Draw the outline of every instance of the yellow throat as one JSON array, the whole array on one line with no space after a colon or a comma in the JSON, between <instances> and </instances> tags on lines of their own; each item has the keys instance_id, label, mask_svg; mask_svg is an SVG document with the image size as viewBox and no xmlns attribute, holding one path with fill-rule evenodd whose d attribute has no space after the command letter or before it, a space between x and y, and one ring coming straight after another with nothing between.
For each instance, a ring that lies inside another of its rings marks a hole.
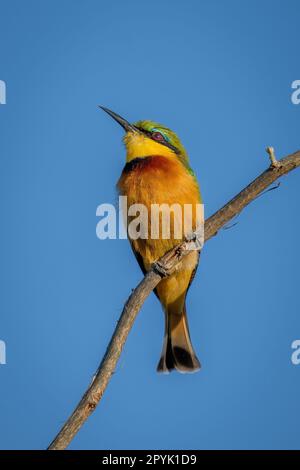
<instances>
[{"instance_id":1,"label":"yellow throat","mask_svg":"<svg viewBox=\"0 0 300 470\"><path fill-rule=\"evenodd\" d=\"M127 132L124 137L124 141L126 148L127 153L126 157L126 161L129 162L136 158L144 158L148 156L157 155L172 158L174 158L174 152L170 148L155 141L149 138L145 135L141 133Z\"/></svg>"}]
</instances>

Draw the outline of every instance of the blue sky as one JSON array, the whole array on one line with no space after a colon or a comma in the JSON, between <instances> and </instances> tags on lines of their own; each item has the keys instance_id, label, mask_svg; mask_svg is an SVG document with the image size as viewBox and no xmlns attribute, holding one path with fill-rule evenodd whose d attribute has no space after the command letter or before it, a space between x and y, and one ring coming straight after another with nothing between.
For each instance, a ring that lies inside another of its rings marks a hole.
<instances>
[{"instance_id":1,"label":"blue sky","mask_svg":"<svg viewBox=\"0 0 300 470\"><path fill-rule=\"evenodd\" d=\"M0 449L43 449L48 445L85 390L105 350L128 294L142 277L127 240L101 241L95 237L97 205L116 200L115 185L125 161L121 129L96 106L102 103L132 121L151 118L177 131L186 147L201 186L207 216L211 214L267 167L266 145L273 145L279 158L299 149L300 106L291 104L291 83L299 78L299 2L274 0L246 1L156 1L74 1L0 0L1 30L0 78L7 84L7 105L0 105L0 158L1 252L0 339L6 342L8 364L0 366ZM189 293L188 307L192 339L203 367L199 374L161 376L155 372L163 337L163 314L154 294L146 301L129 337L116 372L98 409L73 441L71 449L160 449L299 448L300 406L299 402L300 366L291 365L291 343L300 337L299 290L299 171L284 177L280 188L259 198L242 213L235 228L222 232L205 246L197 276Z\"/></svg>"}]
</instances>

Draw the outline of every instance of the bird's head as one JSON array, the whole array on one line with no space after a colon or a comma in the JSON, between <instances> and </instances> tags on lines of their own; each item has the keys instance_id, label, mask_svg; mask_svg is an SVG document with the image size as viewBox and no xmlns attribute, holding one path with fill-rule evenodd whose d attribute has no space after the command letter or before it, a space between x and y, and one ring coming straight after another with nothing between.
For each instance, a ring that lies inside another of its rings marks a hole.
<instances>
[{"instance_id":1,"label":"bird's head","mask_svg":"<svg viewBox=\"0 0 300 470\"><path fill-rule=\"evenodd\" d=\"M175 132L164 126L155 122L147 120L141 121L131 124L126 120L117 114L106 108L99 106L122 126L126 133L123 139L126 147L127 153L126 160L129 162L134 159L139 158L144 158L150 156L157 155L164 156L168 158L178 158L184 165L188 166L188 157L185 149Z\"/></svg>"}]
</instances>

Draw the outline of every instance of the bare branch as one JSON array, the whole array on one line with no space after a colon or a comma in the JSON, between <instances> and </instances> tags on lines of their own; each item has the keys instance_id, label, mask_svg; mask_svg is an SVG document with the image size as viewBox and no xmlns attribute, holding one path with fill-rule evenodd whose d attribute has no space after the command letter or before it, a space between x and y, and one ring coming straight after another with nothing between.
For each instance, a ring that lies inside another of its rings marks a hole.
<instances>
[{"instance_id":1,"label":"bare branch","mask_svg":"<svg viewBox=\"0 0 300 470\"><path fill-rule=\"evenodd\" d=\"M189 241L185 241L166 254L157 262L133 291L126 303L102 361L90 385L77 406L49 447L48 450L61 450L66 448L89 416L95 409L102 397L113 373L130 330L141 307L146 299L163 277L171 274L179 265L183 257L189 253L188 246ZM274 154L274 149L268 148L267 150L270 156L271 164L269 168L260 175L244 189L219 210L205 221L205 242L215 235L221 228L236 216L252 201L275 181L282 176L300 166L300 151L286 157L281 160L277 161Z\"/></svg>"}]
</instances>

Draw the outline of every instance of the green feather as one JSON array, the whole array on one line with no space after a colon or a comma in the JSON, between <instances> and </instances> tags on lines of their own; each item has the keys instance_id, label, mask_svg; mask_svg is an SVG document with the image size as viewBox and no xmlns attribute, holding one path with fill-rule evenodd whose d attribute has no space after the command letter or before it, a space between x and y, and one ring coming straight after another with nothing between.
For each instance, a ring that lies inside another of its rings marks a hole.
<instances>
[{"instance_id":1,"label":"green feather","mask_svg":"<svg viewBox=\"0 0 300 470\"><path fill-rule=\"evenodd\" d=\"M135 123L133 125L147 132L160 132L172 146L176 148L179 151L175 155L181 162L192 176L196 178L194 172L190 166L189 159L187 152L176 133L170 129L163 125L153 121L147 120L142 120Z\"/></svg>"}]
</instances>

